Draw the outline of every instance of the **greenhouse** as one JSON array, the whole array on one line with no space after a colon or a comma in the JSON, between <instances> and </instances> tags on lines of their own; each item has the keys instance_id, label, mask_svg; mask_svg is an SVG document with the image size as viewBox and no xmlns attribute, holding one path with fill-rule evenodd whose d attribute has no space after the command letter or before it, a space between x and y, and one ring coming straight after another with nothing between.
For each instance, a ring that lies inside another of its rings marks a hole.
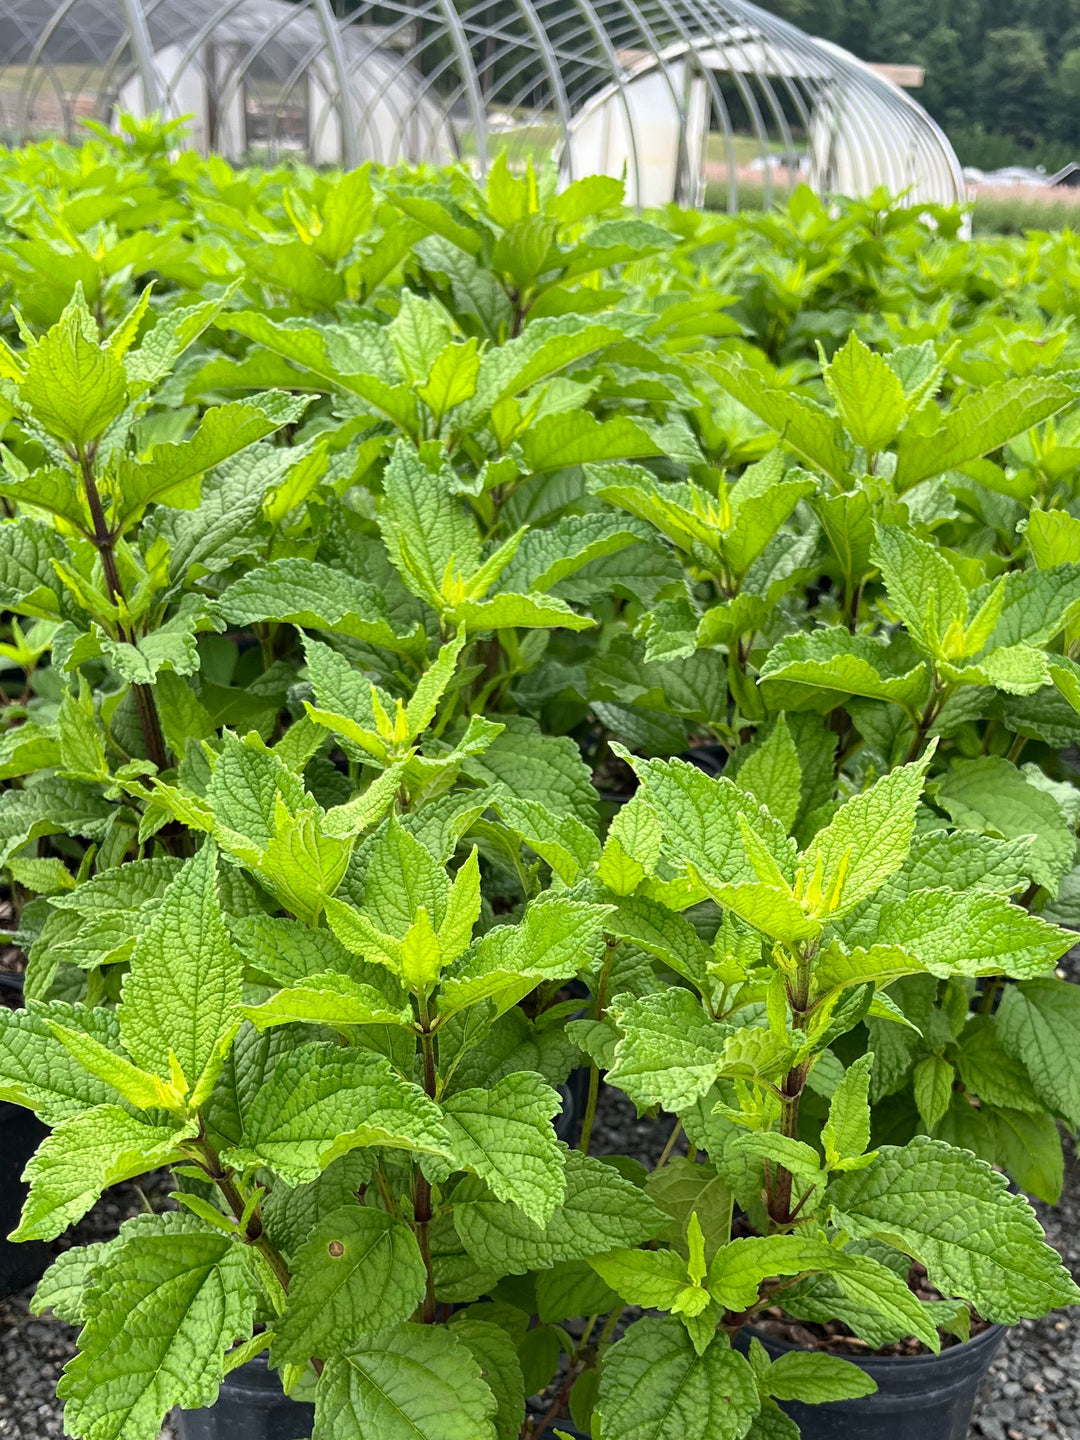
<instances>
[{"instance_id":1,"label":"greenhouse","mask_svg":"<svg viewBox=\"0 0 1080 1440\"><path fill-rule=\"evenodd\" d=\"M853 56L749 4L688 0L516 0L455 5L448 0L357 5L342 19L327 0L58 0L6 0L0 8L0 130L10 141L77 132L81 119L109 122L121 111L191 117L189 145L233 160L294 154L316 164L468 161L481 176L501 149L520 165L530 156L557 154L565 182L587 173L626 174L628 199L634 204L701 203L707 179L726 185L728 206L735 210L740 178L781 194L803 180L819 193L869 194L878 187L945 205L963 199L961 171L946 137L914 99Z\"/></svg>"}]
</instances>

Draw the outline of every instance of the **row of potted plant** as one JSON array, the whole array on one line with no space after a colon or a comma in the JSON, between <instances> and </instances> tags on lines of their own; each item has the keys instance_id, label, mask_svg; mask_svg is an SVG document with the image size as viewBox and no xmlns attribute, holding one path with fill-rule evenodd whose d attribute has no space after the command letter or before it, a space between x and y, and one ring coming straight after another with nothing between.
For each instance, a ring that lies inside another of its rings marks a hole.
<instances>
[{"instance_id":1,"label":"row of potted plant","mask_svg":"<svg viewBox=\"0 0 1080 1440\"><path fill-rule=\"evenodd\" d=\"M846 1340L945 1353L953 1410L922 1374L906 1401L951 1438L1003 1326L1079 1298L1020 1190L1053 1201L1062 1187L1061 1127L1078 1124L1077 990L1054 969L1070 947L1078 806L1067 755L1079 729L1080 528L1065 456L1077 382L1051 345L1044 365L972 384L933 337L870 347L857 335L786 374L710 278L722 239L620 215L612 181L588 179L564 191L498 164L482 192L464 174L238 175L192 157L167 170L148 131L142 161L46 148L17 158L22 175L74 175L53 243L75 253L63 305L13 274L28 303L0 365L6 415L0 593L11 618L0 847L26 961L26 1008L0 1013L0 1095L46 1121L15 1243L56 1239L113 1183L170 1166L176 1207L128 1222L115 1239L62 1253L35 1302L83 1328L61 1388L69 1431L90 1440L153 1440L171 1407L196 1411L267 1362L320 1437L517 1437L577 1428L609 1440L787 1440L799 1403L873 1404L874 1363L851 1364ZM604 1085L671 1127L660 1165L602 1154L595 1118ZM569 1073L589 1072L581 1122L563 1143L551 1126ZM827 1327L832 1354L783 1345L784 1318ZM102 285L101 225L130 226L125 259Z\"/></svg>"}]
</instances>

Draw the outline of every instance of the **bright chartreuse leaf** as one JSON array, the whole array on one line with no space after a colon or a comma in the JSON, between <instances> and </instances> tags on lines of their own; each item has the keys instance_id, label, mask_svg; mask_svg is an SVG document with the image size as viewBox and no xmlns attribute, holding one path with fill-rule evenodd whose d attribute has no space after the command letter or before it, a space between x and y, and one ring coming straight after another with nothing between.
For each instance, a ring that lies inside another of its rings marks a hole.
<instances>
[{"instance_id":1,"label":"bright chartreuse leaf","mask_svg":"<svg viewBox=\"0 0 1080 1440\"><path fill-rule=\"evenodd\" d=\"M930 672L921 657L912 648L865 635L851 635L846 627L836 626L809 632L799 632L785 636L772 647L760 672L760 689L765 700L771 709L791 711L816 710L824 713L837 707L849 696L892 702L912 711L922 707L930 692Z\"/></svg>"},{"instance_id":2,"label":"bright chartreuse leaf","mask_svg":"<svg viewBox=\"0 0 1080 1440\"><path fill-rule=\"evenodd\" d=\"M844 345L836 352L824 373L824 379L846 429L854 442L872 456L883 449L895 438L907 415L908 403L900 380L882 355L870 350L853 330Z\"/></svg>"},{"instance_id":3,"label":"bright chartreuse leaf","mask_svg":"<svg viewBox=\"0 0 1080 1440\"><path fill-rule=\"evenodd\" d=\"M61 1120L29 1162L24 1175L31 1187L15 1237L20 1240L52 1239L83 1216L109 1186L182 1158L181 1141L197 1131L194 1122L184 1128L152 1124L135 1116L117 1104L103 1104Z\"/></svg>"},{"instance_id":4,"label":"bright chartreuse leaf","mask_svg":"<svg viewBox=\"0 0 1080 1440\"><path fill-rule=\"evenodd\" d=\"M612 1250L605 1255L591 1257L589 1264L610 1288L629 1304L696 1315L709 1305L708 1291L691 1283L686 1260L673 1250Z\"/></svg>"},{"instance_id":5,"label":"bright chartreuse leaf","mask_svg":"<svg viewBox=\"0 0 1080 1440\"><path fill-rule=\"evenodd\" d=\"M659 1103L676 1114L706 1093L724 1070L726 1040L732 1029L711 1019L691 991L672 987L640 998L617 996L608 1009L621 1034L615 1049L615 1061L608 1073L609 1082L621 1088L642 1111Z\"/></svg>"},{"instance_id":6,"label":"bright chartreuse leaf","mask_svg":"<svg viewBox=\"0 0 1080 1440\"><path fill-rule=\"evenodd\" d=\"M950 659L960 659L966 652L963 644L969 610L968 592L956 571L938 548L897 526L881 525L878 529L872 558L881 570L890 606L902 619L910 636L925 651Z\"/></svg>"},{"instance_id":7,"label":"bright chartreuse leaf","mask_svg":"<svg viewBox=\"0 0 1080 1440\"><path fill-rule=\"evenodd\" d=\"M915 957L928 971L944 978L951 974L977 975L1002 974L1025 980L1048 971L1073 944L1071 932L1064 931L997 894L986 891L956 892L944 889L911 892L905 899L882 904L875 929L879 945L892 945Z\"/></svg>"},{"instance_id":8,"label":"bright chartreuse leaf","mask_svg":"<svg viewBox=\"0 0 1080 1440\"><path fill-rule=\"evenodd\" d=\"M838 919L877 891L905 862L915 829L915 816L932 750L919 761L898 768L844 804L827 827L816 834L800 860L808 899L813 897L816 914Z\"/></svg>"},{"instance_id":9,"label":"bright chartreuse leaf","mask_svg":"<svg viewBox=\"0 0 1080 1440\"><path fill-rule=\"evenodd\" d=\"M1073 386L1063 377L1029 376L1023 379L1013 378L979 388L943 415L939 426L928 434L908 430L898 448L896 483L903 492L924 479L953 470L993 450L1072 403L1075 397Z\"/></svg>"},{"instance_id":10,"label":"bright chartreuse leaf","mask_svg":"<svg viewBox=\"0 0 1080 1440\"><path fill-rule=\"evenodd\" d=\"M846 483L849 461L843 437L835 416L814 401L793 391L773 386L738 354L719 352L704 359L710 374L730 395L783 437L783 442L806 462L816 467L842 485Z\"/></svg>"},{"instance_id":11,"label":"bright chartreuse leaf","mask_svg":"<svg viewBox=\"0 0 1080 1440\"><path fill-rule=\"evenodd\" d=\"M114 1103L118 1097L113 1087L85 1069L49 1028L48 1019L72 1027L87 1026L103 1045L119 1045L119 1028L115 1013L105 1007L86 1009L54 1002L47 1007L37 1005L25 1010L0 1009L0 1099L28 1107L52 1125L92 1107Z\"/></svg>"},{"instance_id":12,"label":"bright chartreuse leaf","mask_svg":"<svg viewBox=\"0 0 1080 1440\"><path fill-rule=\"evenodd\" d=\"M523 998L543 980L565 980L594 964L603 946L602 929L609 907L557 896L530 904L520 925L497 926L485 934L476 946L444 975L439 1002L440 1011L449 1014L485 999L494 999L500 1013Z\"/></svg>"},{"instance_id":13,"label":"bright chartreuse leaf","mask_svg":"<svg viewBox=\"0 0 1080 1440\"><path fill-rule=\"evenodd\" d=\"M196 508L201 496L201 478L207 471L286 424L298 420L309 402L308 397L293 397L278 391L215 407L206 412L192 436L180 442L156 444L145 458L137 461L125 455L119 460L115 480L114 516L117 527L123 531L153 502L186 509Z\"/></svg>"},{"instance_id":14,"label":"bright chartreuse leaf","mask_svg":"<svg viewBox=\"0 0 1080 1440\"><path fill-rule=\"evenodd\" d=\"M868 1101L869 1079L874 1055L866 1054L855 1060L847 1069L830 1102L828 1118L822 1130L827 1169L844 1170L859 1168L866 1162L865 1156L870 1140L871 1115Z\"/></svg>"},{"instance_id":15,"label":"bright chartreuse leaf","mask_svg":"<svg viewBox=\"0 0 1080 1440\"><path fill-rule=\"evenodd\" d=\"M889 1321L898 1323L903 1332L915 1335L936 1352L940 1344L935 1327L930 1322L921 1304L901 1277L865 1254L850 1253L809 1234L794 1234L736 1239L719 1250L709 1269L707 1284L710 1291L728 1309L741 1310L757 1302L761 1282L772 1276L819 1271L832 1277L848 1297L866 1303ZM868 1172L857 1171L854 1177L860 1177Z\"/></svg>"},{"instance_id":16,"label":"bright chartreuse leaf","mask_svg":"<svg viewBox=\"0 0 1080 1440\"><path fill-rule=\"evenodd\" d=\"M412 1013L392 1004L378 989L340 974L329 972L310 976L300 983L277 990L270 998L258 1004L242 1006L242 1015L261 1031L277 1026L299 1023L323 1025L336 1029L364 1025L383 1025L412 1026Z\"/></svg>"},{"instance_id":17,"label":"bright chartreuse leaf","mask_svg":"<svg viewBox=\"0 0 1080 1440\"><path fill-rule=\"evenodd\" d=\"M27 356L25 373L19 385L19 397L37 422L51 434L80 451L97 438L124 408L127 400L127 378L120 358L98 339L97 326L79 290L58 321L41 339L32 344Z\"/></svg>"},{"instance_id":18,"label":"bright chartreuse leaf","mask_svg":"<svg viewBox=\"0 0 1080 1440\"><path fill-rule=\"evenodd\" d=\"M712 959L712 952L689 921L659 904L639 896L623 898L604 922L608 934L627 940L660 960L703 992L710 988L709 966ZM682 992L672 991L677 996Z\"/></svg>"}]
</instances>

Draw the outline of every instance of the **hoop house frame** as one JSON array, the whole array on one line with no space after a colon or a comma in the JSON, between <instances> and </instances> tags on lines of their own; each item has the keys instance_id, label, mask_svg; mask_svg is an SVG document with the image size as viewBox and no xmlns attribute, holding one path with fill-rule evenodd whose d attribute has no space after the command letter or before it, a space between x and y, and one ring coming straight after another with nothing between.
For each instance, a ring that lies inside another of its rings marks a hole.
<instances>
[{"instance_id":1,"label":"hoop house frame","mask_svg":"<svg viewBox=\"0 0 1080 1440\"><path fill-rule=\"evenodd\" d=\"M566 181L588 172L626 173L628 199L635 204L702 203L707 183L720 184L727 207L738 208L740 183L761 187L766 199L805 180L819 193L868 194L880 186L924 202L956 203L965 195L958 160L940 129L911 97L851 55L741 0L296 0L0 0L0 136L12 144L54 133L75 139L83 117L114 124L120 112L192 115L190 145L237 161L294 154L316 164L466 162L481 177L504 149L513 165L556 157Z\"/></svg>"}]
</instances>

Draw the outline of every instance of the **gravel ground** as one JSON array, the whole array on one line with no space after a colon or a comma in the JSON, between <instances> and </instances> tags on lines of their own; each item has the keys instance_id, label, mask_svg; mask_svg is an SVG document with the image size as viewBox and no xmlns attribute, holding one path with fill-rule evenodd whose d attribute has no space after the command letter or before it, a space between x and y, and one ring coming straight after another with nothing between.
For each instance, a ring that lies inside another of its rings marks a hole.
<instances>
[{"instance_id":1,"label":"gravel ground","mask_svg":"<svg viewBox=\"0 0 1080 1440\"><path fill-rule=\"evenodd\" d=\"M1080 1440L1080 1311L1056 1313L1038 1322L1025 1322L1011 1331L980 1393L970 1440ZM61 1407L55 1398L55 1386L64 1364L74 1350L75 1330L51 1319L36 1319L28 1313L29 1291L0 1302L0 1440L59 1440L63 1433ZM594 1151L633 1154L648 1165L656 1163L670 1133L667 1126L636 1118L632 1105L623 1097L607 1090L597 1117ZM1070 1143L1065 1193L1059 1206L1036 1206L1049 1238L1080 1281L1080 1164ZM112 1190L72 1235L79 1242L112 1236L123 1219L140 1211L143 1201L133 1186L123 1185ZM167 1426L161 1440L176 1440Z\"/></svg>"}]
</instances>

